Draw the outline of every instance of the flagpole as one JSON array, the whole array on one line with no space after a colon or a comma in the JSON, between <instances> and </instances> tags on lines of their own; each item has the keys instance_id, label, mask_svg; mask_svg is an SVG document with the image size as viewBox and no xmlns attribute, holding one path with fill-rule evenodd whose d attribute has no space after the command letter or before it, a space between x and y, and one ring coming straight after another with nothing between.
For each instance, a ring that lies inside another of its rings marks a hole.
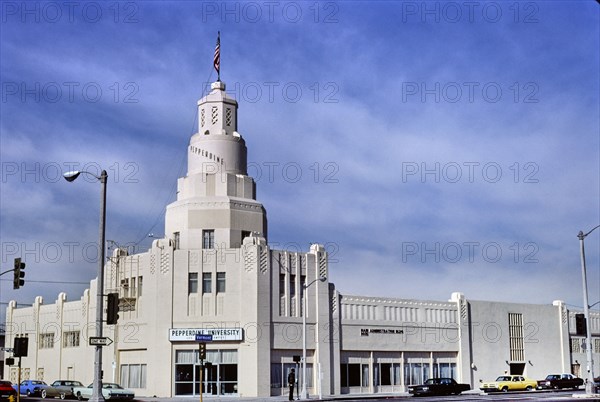
<instances>
[{"instance_id":1,"label":"flagpole","mask_svg":"<svg viewBox=\"0 0 600 402\"><path fill-rule=\"evenodd\" d=\"M217 81L220 82L220 67L221 63L220 54L220 31L218 31L218 37L217 41L219 54L218 55L218 70L217 68L218 77Z\"/></svg>"}]
</instances>

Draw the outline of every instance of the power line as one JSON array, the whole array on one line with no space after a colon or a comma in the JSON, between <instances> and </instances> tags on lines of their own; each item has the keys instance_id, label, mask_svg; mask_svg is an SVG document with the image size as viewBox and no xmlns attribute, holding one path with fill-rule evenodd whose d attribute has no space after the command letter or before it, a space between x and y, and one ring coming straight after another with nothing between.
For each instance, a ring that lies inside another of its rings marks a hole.
<instances>
[{"instance_id":1,"label":"power line","mask_svg":"<svg viewBox=\"0 0 600 402\"><path fill-rule=\"evenodd\" d=\"M28 278L26 282L37 283L42 283L63 284L74 284L89 285L89 282L85 282L65 281L52 281L34 280L30 280ZM12 280L10 279L0 279L0 281L7 282L12 282Z\"/></svg>"}]
</instances>

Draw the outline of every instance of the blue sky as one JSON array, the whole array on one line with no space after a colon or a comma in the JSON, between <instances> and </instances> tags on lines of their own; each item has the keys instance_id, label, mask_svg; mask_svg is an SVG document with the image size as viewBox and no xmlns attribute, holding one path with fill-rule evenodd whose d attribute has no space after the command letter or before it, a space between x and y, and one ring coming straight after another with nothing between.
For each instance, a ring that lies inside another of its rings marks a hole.
<instances>
[{"instance_id":1,"label":"blue sky","mask_svg":"<svg viewBox=\"0 0 600 402\"><path fill-rule=\"evenodd\" d=\"M600 224L600 22L599 3L591 1L490 2L198 2L192 1L70 2L2 2L0 46L2 91L0 135L2 174L0 200L1 267L9 270L14 257L22 256L27 263L27 284L16 292L7 274L0 284L0 300L30 304L38 294L50 304L62 290L74 301L96 274L94 244L97 240L99 185L88 179L69 184L60 178L61 172L81 168L109 171L107 239L145 251L151 243L147 233L164 236L164 207L174 200L176 178L185 174L186 146L196 124L196 103L215 76L212 60L217 31L221 31L222 79L239 102L239 130L249 146L249 172L257 181L258 199L267 208L271 247L307 250L311 242L325 243L330 253L330 279L343 294L446 300L454 290L464 292L468 298L545 304L557 299L582 306L581 271L577 233ZM586 239L590 304L600 300L600 228Z\"/></svg>"}]
</instances>

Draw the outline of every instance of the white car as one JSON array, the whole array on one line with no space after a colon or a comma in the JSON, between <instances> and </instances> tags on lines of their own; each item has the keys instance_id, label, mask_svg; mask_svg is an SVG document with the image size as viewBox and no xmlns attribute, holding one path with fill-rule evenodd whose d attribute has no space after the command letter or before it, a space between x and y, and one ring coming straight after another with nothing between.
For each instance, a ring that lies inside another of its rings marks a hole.
<instances>
[{"instance_id":1,"label":"white car","mask_svg":"<svg viewBox=\"0 0 600 402\"><path fill-rule=\"evenodd\" d=\"M115 383L102 383L102 393L105 399L110 399L129 400L133 400L135 396L133 390L126 389ZM73 388L73 394L78 400L91 399L93 392L93 384L91 384L87 387L77 387Z\"/></svg>"}]
</instances>

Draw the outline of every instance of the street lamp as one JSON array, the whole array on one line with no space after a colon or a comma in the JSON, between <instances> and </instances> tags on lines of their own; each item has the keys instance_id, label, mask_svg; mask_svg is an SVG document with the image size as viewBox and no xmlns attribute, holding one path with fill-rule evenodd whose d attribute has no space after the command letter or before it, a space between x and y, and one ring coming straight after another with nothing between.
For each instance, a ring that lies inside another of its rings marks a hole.
<instances>
[{"instance_id":1,"label":"street lamp","mask_svg":"<svg viewBox=\"0 0 600 402\"><path fill-rule=\"evenodd\" d=\"M64 177L68 182L72 182L81 174L87 174L92 176L99 180L102 186L100 210L99 241L98 246L99 252L97 286L96 321L96 337L102 337L103 329L103 297L104 283L105 233L106 211L106 194L107 172L102 169L101 176L96 176L95 174L85 171L73 171L64 173ZM102 345L95 345L94 371L93 390L92 396L90 402L106 401L102 393Z\"/></svg>"},{"instance_id":2,"label":"street lamp","mask_svg":"<svg viewBox=\"0 0 600 402\"><path fill-rule=\"evenodd\" d=\"M307 285L303 284L302 287L303 311L302 313L303 321L302 325L303 341L303 347L302 370L302 387L300 397L302 399L307 399L306 376L306 357L307 359L306 326L307 306L306 289L310 286L317 281L323 282L328 278L324 277L320 277L313 280Z\"/></svg>"},{"instance_id":3,"label":"street lamp","mask_svg":"<svg viewBox=\"0 0 600 402\"><path fill-rule=\"evenodd\" d=\"M585 388L588 395L593 394L594 392L594 385L593 364L592 353L591 330L589 311L590 306L589 305L587 283L586 267L584 245L584 238L587 236L600 226L600 224L585 234L581 231L577 234L580 241L580 248L582 271L584 306L584 313L586 321L586 349L587 367L588 377Z\"/></svg>"}]
</instances>

